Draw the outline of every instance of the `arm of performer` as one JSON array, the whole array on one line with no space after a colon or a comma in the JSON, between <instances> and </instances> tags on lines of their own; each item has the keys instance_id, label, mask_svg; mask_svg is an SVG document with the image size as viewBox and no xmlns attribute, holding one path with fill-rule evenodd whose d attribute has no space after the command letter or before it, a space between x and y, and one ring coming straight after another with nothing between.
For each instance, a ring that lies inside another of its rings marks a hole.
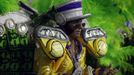
<instances>
[{"instance_id":1,"label":"arm of performer","mask_svg":"<svg viewBox=\"0 0 134 75\"><path fill-rule=\"evenodd\" d=\"M82 34L82 39L81 37L77 39L83 43L83 44L87 49L90 54L97 58L100 57L104 56L107 52L107 46L106 39L106 35L101 28L85 28L87 29L83 29Z\"/></svg>"},{"instance_id":2,"label":"arm of performer","mask_svg":"<svg viewBox=\"0 0 134 75\"><path fill-rule=\"evenodd\" d=\"M79 38L78 40L81 40L82 42L85 46L90 54L94 56L95 58L99 58L104 56L105 54L106 56L107 50L106 35L104 31L100 28L88 28L84 30L83 29L82 35L83 39ZM101 67L94 69L95 70L91 69L88 71L93 72L94 75L100 75L98 74L105 75L114 75L117 71L117 69L113 69L111 64L110 66L105 68Z\"/></svg>"},{"instance_id":3,"label":"arm of performer","mask_svg":"<svg viewBox=\"0 0 134 75\"><path fill-rule=\"evenodd\" d=\"M37 49L35 51L35 58L34 56L35 60L34 58L35 61L34 68L37 73L37 75L53 75L62 74L57 72L57 71L59 67L61 64L61 63L64 59L65 49L67 42L68 39L67 38L63 32L62 34L62 31L57 29L43 26L40 26L42 27L36 29L37 35L36 41L37 43ZM47 34L44 34L45 33Z\"/></svg>"}]
</instances>

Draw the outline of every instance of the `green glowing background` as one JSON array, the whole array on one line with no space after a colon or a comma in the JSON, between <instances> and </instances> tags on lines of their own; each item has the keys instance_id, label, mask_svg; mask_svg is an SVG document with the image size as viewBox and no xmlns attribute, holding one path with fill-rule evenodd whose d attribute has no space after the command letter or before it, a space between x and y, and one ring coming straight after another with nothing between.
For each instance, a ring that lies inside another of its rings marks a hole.
<instances>
[{"instance_id":1,"label":"green glowing background","mask_svg":"<svg viewBox=\"0 0 134 75\"><path fill-rule=\"evenodd\" d=\"M126 19L130 21L131 21L132 24L134 24L134 7L133 9L134 0L83 0L83 12L86 13L91 13L92 15L88 20L90 24L90 27L100 27L105 31L107 35L108 53L104 57L100 59L100 64L103 65L108 66L111 62L113 66L114 67L118 67L124 71L122 72L130 71L130 72L134 71L134 64L130 64L130 63L126 61L130 60L133 56L134 58L134 47L130 46L125 47L121 47L120 44L122 40L118 32L119 29L123 29L124 30L130 34L129 36L131 36L132 33L129 30L125 25ZM26 3L36 9L37 9L40 14L44 12L49 11L47 10L53 6L53 5L57 5L67 1L68 0L20 0ZM0 14L2 15L8 13L6 12L18 11L19 9L18 4L17 6L18 0L0 0ZM122 75L122 73L118 73L118 75Z\"/></svg>"}]
</instances>

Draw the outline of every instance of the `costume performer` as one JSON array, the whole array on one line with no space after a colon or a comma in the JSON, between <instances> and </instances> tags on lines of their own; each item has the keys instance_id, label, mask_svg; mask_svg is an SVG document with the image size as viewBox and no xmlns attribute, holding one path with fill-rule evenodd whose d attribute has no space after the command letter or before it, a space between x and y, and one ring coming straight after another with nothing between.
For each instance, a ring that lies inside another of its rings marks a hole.
<instances>
[{"instance_id":1,"label":"costume performer","mask_svg":"<svg viewBox=\"0 0 134 75\"><path fill-rule=\"evenodd\" d=\"M35 51L35 67L34 65L35 70L37 73L37 75L91 75L93 74L93 70L91 66L87 64L86 63L86 54L88 53L96 58L101 57L105 55L107 51L106 36L106 35L101 28L85 28L86 23L83 21L91 14L87 14L83 15L82 13L81 0L72 0L68 2L59 6L55 7L54 11L55 11L54 15L53 16L56 26L58 25L58 27L53 27L42 25L38 26L36 29L36 43L37 47ZM94 61L92 60L87 60L90 61ZM95 73L96 75L98 74L96 73ZM96 71L95 69L94 72Z\"/></svg>"}]
</instances>

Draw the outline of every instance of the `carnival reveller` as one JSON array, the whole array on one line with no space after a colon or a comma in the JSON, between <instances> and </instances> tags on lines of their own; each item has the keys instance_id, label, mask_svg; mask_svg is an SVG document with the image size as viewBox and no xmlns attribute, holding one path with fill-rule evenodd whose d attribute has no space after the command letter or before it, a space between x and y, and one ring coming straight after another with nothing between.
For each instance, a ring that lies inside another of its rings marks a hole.
<instances>
[{"instance_id":1,"label":"carnival reveller","mask_svg":"<svg viewBox=\"0 0 134 75\"><path fill-rule=\"evenodd\" d=\"M48 38L38 38L37 43L39 45L36 51L35 52L35 70L37 71L38 75L91 75L93 74L93 69L87 64L86 63L86 53L88 52L95 57L100 57L106 54L107 50L107 48L105 38L105 34L102 30L98 29L84 29L85 23L82 22L83 20L84 19L91 15L89 14L83 15L82 12L81 4L81 0L71 0L73 1L69 1L69 2L57 7L56 8L57 13L55 13L55 19L57 24L59 24L59 27L66 33L69 38L69 39L66 43L68 44L66 44L61 47L58 42L61 44L65 43L61 40L57 40L56 43L54 42L52 41L56 39ZM50 44L55 44L55 47L57 43L57 47L53 48L53 46L50 48L49 49ZM65 50L61 50L62 47ZM97 71L95 70L94 70L95 73ZM90 60L88 61L92 61L94 60ZM55 29L50 29L53 30ZM54 43L51 43L52 42ZM49 50L50 49L52 50Z\"/></svg>"}]
</instances>

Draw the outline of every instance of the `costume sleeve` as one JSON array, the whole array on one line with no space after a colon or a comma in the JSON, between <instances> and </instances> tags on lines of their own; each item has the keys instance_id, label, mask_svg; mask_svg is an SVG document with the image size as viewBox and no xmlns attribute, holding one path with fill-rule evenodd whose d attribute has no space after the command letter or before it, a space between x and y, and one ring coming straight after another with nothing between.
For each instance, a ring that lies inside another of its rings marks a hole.
<instances>
[{"instance_id":1,"label":"costume sleeve","mask_svg":"<svg viewBox=\"0 0 134 75\"><path fill-rule=\"evenodd\" d=\"M87 48L88 52L95 56L95 57L99 57L104 56L107 52L107 46L106 39L104 38L96 38L98 39L88 41L87 46Z\"/></svg>"},{"instance_id":2,"label":"costume sleeve","mask_svg":"<svg viewBox=\"0 0 134 75\"><path fill-rule=\"evenodd\" d=\"M65 41L55 39L43 38L37 38L36 43L37 41L37 49L35 50L35 54L34 59L35 57L34 61L35 60L34 64L34 68L37 73L37 75L56 75L58 74L57 71L58 68L63 59L64 59L65 49L67 42Z\"/></svg>"},{"instance_id":3,"label":"costume sleeve","mask_svg":"<svg viewBox=\"0 0 134 75\"><path fill-rule=\"evenodd\" d=\"M82 33L82 37L81 37L77 39L83 43L83 44L87 49L90 54L96 57L100 57L105 55L107 52L107 46L105 33L99 28L98 29L96 28L92 29L85 29Z\"/></svg>"}]
</instances>

